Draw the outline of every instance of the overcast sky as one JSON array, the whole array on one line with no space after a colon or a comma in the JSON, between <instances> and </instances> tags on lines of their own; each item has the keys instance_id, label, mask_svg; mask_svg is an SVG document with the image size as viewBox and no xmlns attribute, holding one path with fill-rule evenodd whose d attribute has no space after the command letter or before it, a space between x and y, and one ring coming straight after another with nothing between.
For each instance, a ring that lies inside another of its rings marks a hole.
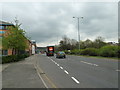
<instances>
[{"instance_id":1,"label":"overcast sky","mask_svg":"<svg viewBox=\"0 0 120 90\"><path fill-rule=\"evenodd\" d=\"M56 45L61 40L64 35L67 35L69 38L78 40L78 36L77 19L71 17L74 17L72 16L79 17L85 17L82 19L80 19L80 34L81 40L85 40L88 39L93 40L99 36L104 37L106 42L110 41L117 42L118 40L118 3L116 2L38 2L32 3L28 2L24 3L26 2L19 3L21 2L14 2L8 3L6 2L2 4L2 20L5 21L10 22L14 22L14 18L17 17L20 23L22 23L21 29L22 28L26 31L27 35L27 36L31 37L32 40L36 40L38 46Z\"/></svg>"}]
</instances>

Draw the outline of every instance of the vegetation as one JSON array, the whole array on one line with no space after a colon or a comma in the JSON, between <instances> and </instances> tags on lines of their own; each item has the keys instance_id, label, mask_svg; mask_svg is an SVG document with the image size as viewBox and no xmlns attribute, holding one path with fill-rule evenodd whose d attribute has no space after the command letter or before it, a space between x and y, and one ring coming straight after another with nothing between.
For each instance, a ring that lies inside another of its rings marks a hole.
<instances>
[{"instance_id":1,"label":"vegetation","mask_svg":"<svg viewBox=\"0 0 120 90\"><path fill-rule=\"evenodd\" d=\"M22 60L25 60L23 59L29 56L28 54L23 54L21 55L15 55L3 56L2 59L2 64L6 63L15 62Z\"/></svg>"},{"instance_id":2,"label":"vegetation","mask_svg":"<svg viewBox=\"0 0 120 90\"><path fill-rule=\"evenodd\" d=\"M82 50L81 49L80 55L85 55L94 56L98 56L98 52L99 50L95 48L87 48Z\"/></svg>"},{"instance_id":3,"label":"vegetation","mask_svg":"<svg viewBox=\"0 0 120 90\"><path fill-rule=\"evenodd\" d=\"M117 57L118 55L118 46L105 46L101 48L99 52L100 56L107 57Z\"/></svg>"},{"instance_id":4,"label":"vegetation","mask_svg":"<svg viewBox=\"0 0 120 90\"><path fill-rule=\"evenodd\" d=\"M15 26L9 27L8 26L9 31L5 33L5 36L3 38L3 43L2 41L3 47L3 49L6 49L4 50L8 49L12 49L13 54L11 55L18 55L21 50L24 51L26 47L28 47L26 42L27 38L25 36L25 31L22 29L20 27L21 23L20 25L17 19L15 21Z\"/></svg>"},{"instance_id":5,"label":"vegetation","mask_svg":"<svg viewBox=\"0 0 120 90\"><path fill-rule=\"evenodd\" d=\"M2 38L2 50L6 50L11 49L12 51L12 55L4 56L2 56L2 63L1 61L2 64L6 63L15 62L22 60L25 60L23 59L29 56L26 52L25 54L25 49L28 48L27 39L25 35L25 31L22 29L20 27L21 23L20 25L19 22L16 18L15 20L15 25L14 26L10 26L6 28L10 31L5 32L4 36Z\"/></svg>"},{"instance_id":6,"label":"vegetation","mask_svg":"<svg viewBox=\"0 0 120 90\"><path fill-rule=\"evenodd\" d=\"M66 54L82 55L95 56L110 57L119 57L120 51L120 38L119 41L118 45L109 44L105 42L104 43L104 38L100 37L101 36L97 37L94 41L92 41L89 39L88 39L84 41L80 41L80 51L78 48L78 44L79 44L76 40L68 38L67 36L64 36L62 40L60 42L59 47L57 47L57 50L60 50L65 51Z\"/></svg>"}]
</instances>

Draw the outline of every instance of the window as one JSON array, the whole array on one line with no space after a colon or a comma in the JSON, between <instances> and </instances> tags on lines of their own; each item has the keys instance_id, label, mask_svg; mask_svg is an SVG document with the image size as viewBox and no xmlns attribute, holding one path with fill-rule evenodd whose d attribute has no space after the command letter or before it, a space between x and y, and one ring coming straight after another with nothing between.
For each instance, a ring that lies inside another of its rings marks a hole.
<instances>
[{"instance_id":1,"label":"window","mask_svg":"<svg viewBox=\"0 0 120 90\"><path fill-rule=\"evenodd\" d=\"M6 30L6 26L0 26L0 29L5 30Z\"/></svg>"},{"instance_id":2,"label":"window","mask_svg":"<svg viewBox=\"0 0 120 90\"><path fill-rule=\"evenodd\" d=\"M2 55L8 55L8 50L2 50Z\"/></svg>"},{"instance_id":3,"label":"window","mask_svg":"<svg viewBox=\"0 0 120 90\"><path fill-rule=\"evenodd\" d=\"M0 35L1 34L5 33L5 31L0 31Z\"/></svg>"}]
</instances>

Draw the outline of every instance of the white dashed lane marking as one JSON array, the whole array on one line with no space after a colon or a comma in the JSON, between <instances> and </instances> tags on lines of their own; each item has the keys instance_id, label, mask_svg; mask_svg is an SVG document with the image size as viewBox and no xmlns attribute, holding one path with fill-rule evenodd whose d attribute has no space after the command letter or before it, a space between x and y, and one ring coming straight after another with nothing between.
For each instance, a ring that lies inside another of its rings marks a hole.
<instances>
[{"instance_id":1,"label":"white dashed lane marking","mask_svg":"<svg viewBox=\"0 0 120 90\"><path fill-rule=\"evenodd\" d=\"M119 72L120 70L117 69L116 71Z\"/></svg>"},{"instance_id":2,"label":"white dashed lane marking","mask_svg":"<svg viewBox=\"0 0 120 90\"><path fill-rule=\"evenodd\" d=\"M56 65L59 66L59 64Z\"/></svg>"},{"instance_id":3,"label":"white dashed lane marking","mask_svg":"<svg viewBox=\"0 0 120 90\"><path fill-rule=\"evenodd\" d=\"M71 77L78 85L80 83L76 78L72 77Z\"/></svg>"},{"instance_id":4,"label":"white dashed lane marking","mask_svg":"<svg viewBox=\"0 0 120 90\"><path fill-rule=\"evenodd\" d=\"M68 75L70 73L68 71L63 69L63 67L62 67L56 62L52 59L50 58L52 62L54 62L60 69L64 70L64 72L69 76L71 75ZM72 77L70 78L78 84L80 83L76 78ZM86 61L85 63L87 63ZM91 64L90 62L89 64ZM48 56L48 58L49 58L49 57ZM84 61L83 60L83 62L84 62Z\"/></svg>"},{"instance_id":5,"label":"white dashed lane marking","mask_svg":"<svg viewBox=\"0 0 120 90\"><path fill-rule=\"evenodd\" d=\"M69 74L68 71L64 70L65 73L68 74Z\"/></svg>"},{"instance_id":6,"label":"white dashed lane marking","mask_svg":"<svg viewBox=\"0 0 120 90\"><path fill-rule=\"evenodd\" d=\"M86 61L82 61L80 62L84 63L95 66L99 66L99 65L91 63L85 62Z\"/></svg>"},{"instance_id":7,"label":"white dashed lane marking","mask_svg":"<svg viewBox=\"0 0 120 90\"><path fill-rule=\"evenodd\" d=\"M63 69L63 67L59 67L62 69Z\"/></svg>"}]
</instances>

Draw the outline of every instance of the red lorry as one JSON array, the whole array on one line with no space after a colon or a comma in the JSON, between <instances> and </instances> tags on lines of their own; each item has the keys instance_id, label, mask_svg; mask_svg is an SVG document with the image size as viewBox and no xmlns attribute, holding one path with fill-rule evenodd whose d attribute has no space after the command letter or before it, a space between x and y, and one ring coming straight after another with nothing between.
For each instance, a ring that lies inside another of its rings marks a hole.
<instances>
[{"instance_id":1,"label":"red lorry","mask_svg":"<svg viewBox=\"0 0 120 90\"><path fill-rule=\"evenodd\" d=\"M47 46L46 51L46 55L49 56L54 56L54 46Z\"/></svg>"}]
</instances>

